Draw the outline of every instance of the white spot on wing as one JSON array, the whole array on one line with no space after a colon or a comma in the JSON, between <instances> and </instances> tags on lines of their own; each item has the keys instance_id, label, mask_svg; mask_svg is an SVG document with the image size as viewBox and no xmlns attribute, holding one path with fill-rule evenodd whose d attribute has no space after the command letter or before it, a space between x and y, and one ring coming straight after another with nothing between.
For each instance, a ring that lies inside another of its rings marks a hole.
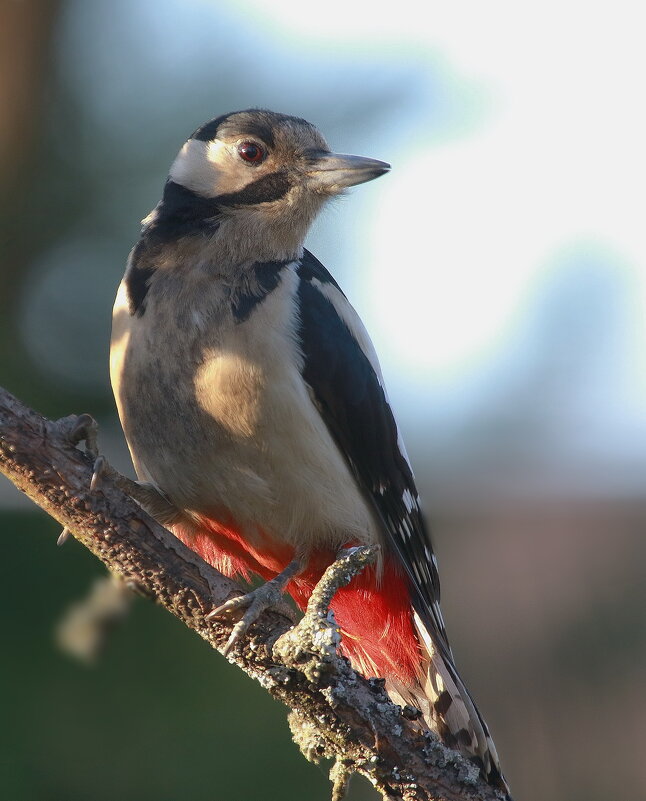
<instances>
[{"instance_id":1,"label":"white spot on wing","mask_svg":"<svg viewBox=\"0 0 646 801\"><path fill-rule=\"evenodd\" d=\"M416 503L409 489L405 489L402 495L402 499L406 508L408 513L410 514L416 506Z\"/></svg>"},{"instance_id":2,"label":"white spot on wing","mask_svg":"<svg viewBox=\"0 0 646 801\"><path fill-rule=\"evenodd\" d=\"M438 569L437 559L434 553L430 549L426 544L424 547L424 552L427 559L432 563L436 570Z\"/></svg>"}]
</instances>

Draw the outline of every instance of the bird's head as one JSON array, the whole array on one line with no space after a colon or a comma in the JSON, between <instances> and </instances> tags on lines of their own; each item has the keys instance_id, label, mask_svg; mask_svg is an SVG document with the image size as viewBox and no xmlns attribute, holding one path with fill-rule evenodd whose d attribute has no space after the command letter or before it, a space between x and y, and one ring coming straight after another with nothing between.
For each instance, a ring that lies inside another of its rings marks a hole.
<instances>
[{"instance_id":1,"label":"bird's head","mask_svg":"<svg viewBox=\"0 0 646 801\"><path fill-rule=\"evenodd\" d=\"M390 169L388 164L369 158L331 153L321 133L305 120L264 110L247 110L222 116L203 125L194 132L181 149L171 168L163 199L156 212L156 222L165 222L175 229L174 236L197 232L200 225L220 231L218 239L237 249L237 258L283 258L293 256L301 246L308 228L326 199L340 193L346 188L375 178Z\"/></svg>"}]
</instances>

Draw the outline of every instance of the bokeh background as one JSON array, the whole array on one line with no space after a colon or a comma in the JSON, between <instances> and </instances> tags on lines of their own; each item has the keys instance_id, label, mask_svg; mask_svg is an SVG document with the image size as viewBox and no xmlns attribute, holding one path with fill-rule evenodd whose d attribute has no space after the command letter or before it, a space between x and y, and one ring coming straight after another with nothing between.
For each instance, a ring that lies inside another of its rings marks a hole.
<instances>
[{"instance_id":1,"label":"bokeh background","mask_svg":"<svg viewBox=\"0 0 646 801\"><path fill-rule=\"evenodd\" d=\"M639 4L630 2L427 2L306 4L281 0L3 0L0 4L0 383L48 416L89 411L101 422L101 446L116 466L130 471L109 388L107 361L111 303L141 219L156 204L173 155L195 126L225 111L258 105L305 117L320 126L334 149L391 161L393 173L356 190L327 209L309 236L309 246L337 276L373 334L429 513L443 577L443 606L458 663L493 731L517 800L642 799L646 794L646 537L646 369L646 245L644 213L646 119L642 94L646 61ZM56 550L57 526L3 480L0 487L2 658L0 662L0 796L15 801L139 799L327 799L326 768L307 765L290 741L283 710L161 610L140 600L92 670L58 651L52 632L68 605L82 596L103 568L75 542ZM357 779L350 800L375 799L372 789Z\"/></svg>"}]
</instances>

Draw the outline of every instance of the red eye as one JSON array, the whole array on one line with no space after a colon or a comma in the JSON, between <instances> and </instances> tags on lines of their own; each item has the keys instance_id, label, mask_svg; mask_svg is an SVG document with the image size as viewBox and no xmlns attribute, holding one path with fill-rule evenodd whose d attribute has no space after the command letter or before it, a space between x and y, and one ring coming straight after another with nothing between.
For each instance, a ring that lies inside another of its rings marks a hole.
<instances>
[{"instance_id":1,"label":"red eye","mask_svg":"<svg viewBox=\"0 0 646 801\"><path fill-rule=\"evenodd\" d=\"M265 157L265 153L262 147L257 143L249 141L245 141L238 145L238 153L242 159L250 163L257 164L262 162Z\"/></svg>"}]
</instances>

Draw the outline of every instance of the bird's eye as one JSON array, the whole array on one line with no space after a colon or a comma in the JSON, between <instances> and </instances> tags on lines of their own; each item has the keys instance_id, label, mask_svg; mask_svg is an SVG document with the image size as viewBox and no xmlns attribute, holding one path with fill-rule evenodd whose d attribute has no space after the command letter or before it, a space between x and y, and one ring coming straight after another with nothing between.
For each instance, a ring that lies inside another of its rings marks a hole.
<instances>
[{"instance_id":1,"label":"bird's eye","mask_svg":"<svg viewBox=\"0 0 646 801\"><path fill-rule=\"evenodd\" d=\"M257 164L261 163L264 159L266 154L263 148L259 144L249 141L245 141L238 145L238 152L241 158L248 163Z\"/></svg>"}]
</instances>

